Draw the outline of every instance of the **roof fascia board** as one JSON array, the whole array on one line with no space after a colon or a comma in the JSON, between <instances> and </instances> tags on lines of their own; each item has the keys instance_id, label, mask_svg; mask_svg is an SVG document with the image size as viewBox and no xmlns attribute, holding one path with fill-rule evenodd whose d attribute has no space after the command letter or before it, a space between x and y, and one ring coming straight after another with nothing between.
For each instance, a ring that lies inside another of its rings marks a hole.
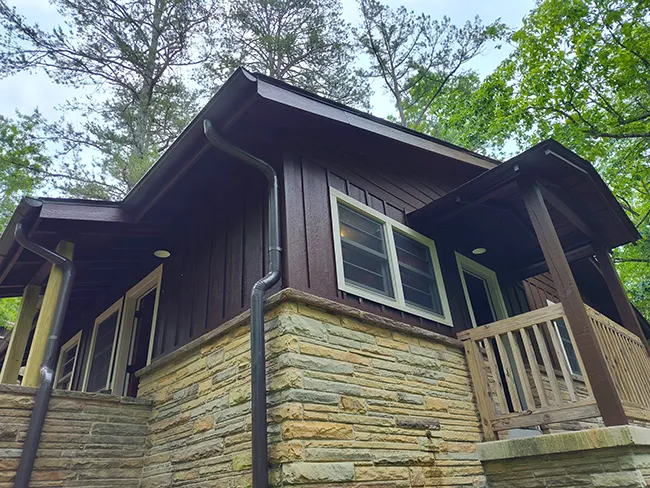
<instances>
[{"instance_id":1,"label":"roof fascia board","mask_svg":"<svg viewBox=\"0 0 650 488\"><path fill-rule=\"evenodd\" d=\"M390 126L352 112L288 90L261 79L258 82L258 92L261 97L270 101L308 112L386 137L399 142L447 157L487 169L494 168L497 164L462 150L442 144L421 135L413 134L404 129Z\"/></svg>"},{"instance_id":2,"label":"roof fascia board","mask_svg":"<svg viewBox=\"0 0 650 488\"><path fill-rule=\"evenodd\" d=\"M107 205L102 202L101 204L93 204L93 202L66 202L56 201L56 202L44 200L40 214L40 218L44 220L49 219L102 222L129 223L134 222L130 215L121 204Z\"/></svg>"}]
</instances>

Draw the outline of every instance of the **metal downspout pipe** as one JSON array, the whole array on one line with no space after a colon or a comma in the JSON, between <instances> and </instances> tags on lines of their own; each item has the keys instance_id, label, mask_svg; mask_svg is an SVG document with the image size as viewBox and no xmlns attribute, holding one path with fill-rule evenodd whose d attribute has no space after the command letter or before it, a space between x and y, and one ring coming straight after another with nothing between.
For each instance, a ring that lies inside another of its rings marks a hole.
<instances>
[{"instance_id":1,"label":"metal downspout pipe","mask_svg":"<svg viewBox=\"0 0 650 488\"><path fill-rule=\"evenodd\" d=\"M253 156L225 140L214 130L210 121L206 119L203 123L205 136L212 145L259 170L266 176L268 183L268 207L269 237L268 241L269 269L267 274L253 285L251 296L251 362L252 424L252 488L268 488L268 450L266 396L265 343L264 318L264 293L277 283L281 276L281 258L278 183L277 173L269 164Z\"/></svg>"},{"instance_id":2,"label":"metal downspout pipe","mask_svg":"<svg viewBox=\"0 0 650 488\"><path fill-rule=\"evenodd\" d=\"M14 234L17 242L24 248L30 251L63 269L63 276L59 295L53 317L53 321L40 370L40 384L36 394L31 417L16 475L14 488L28 488L34 464L53 387L56 352L58 347L60 333L62 328L70 296L75 273L74 265L72 261L30 240L26 234L21 221L16 226Z\"/></svg>"}]
</instances>

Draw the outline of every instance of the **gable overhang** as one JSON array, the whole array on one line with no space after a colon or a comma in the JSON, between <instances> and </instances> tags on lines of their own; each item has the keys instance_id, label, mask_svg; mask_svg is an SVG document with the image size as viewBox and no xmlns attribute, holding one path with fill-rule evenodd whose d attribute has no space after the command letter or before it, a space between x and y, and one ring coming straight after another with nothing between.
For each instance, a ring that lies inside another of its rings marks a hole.
<instances>
[{"instance_id":1,"label":"gable overhang","mask_svg":"<svg viewBox=\"0 0 650 488\"><path fill-rule=\"evenodd\" d=\"M610 249L639 240L640 234L608 187L591 164L554 140L546 140L505 162L483 173L440 198L408 215L408 221L413 228L434 238L448 240L461 252L489 267L517 278L525 278L546 271L545 261L519 192L517 181L523 178L532 178L538 181L569 261L575 261L592 256L595 252L592 244L597 240ZM473 257L472 250L485 247L489 252Z\"/></svg>"}]
</instances>

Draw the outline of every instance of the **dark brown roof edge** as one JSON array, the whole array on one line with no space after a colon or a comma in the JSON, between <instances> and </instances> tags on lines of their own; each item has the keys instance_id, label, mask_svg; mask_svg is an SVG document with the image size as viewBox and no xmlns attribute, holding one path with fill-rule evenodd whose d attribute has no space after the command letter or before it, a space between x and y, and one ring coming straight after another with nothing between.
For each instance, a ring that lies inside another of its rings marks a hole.
<instances>
[{"instance_id":1,"label":"dark brown roof edge","mask_svg":"<svg viewBox=\"0 0 650 488\"><path fill-rule=\"evenodd\" d=\"M518 175L517 166L522 165L520 170L524 170L526 164L535 162L530 158L543 151L546 156L555 156L560 160L578 167L592 182L628 232L629 242L634 242L641 238L641 235L607 185L602 179L592 164L564 146L554 139L547 139L503 163L483 173L429 204L408 214L408 218L413 221L425 219L428 215L456 202L471 199L474 193L483 194L491 188L503 185L515 179Z\"/></svg>"}]
</instances>

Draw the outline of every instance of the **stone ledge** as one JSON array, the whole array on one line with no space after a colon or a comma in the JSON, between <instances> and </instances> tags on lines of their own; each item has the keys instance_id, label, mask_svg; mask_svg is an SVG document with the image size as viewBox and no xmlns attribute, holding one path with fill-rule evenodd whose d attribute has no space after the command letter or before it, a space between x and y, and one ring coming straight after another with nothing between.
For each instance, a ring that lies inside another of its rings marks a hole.
<instances>
[{"instance_id":1,"label":"stone ledge","mask_svg":"<svg viewBox=\"0 0 650 488\"><path fill-rule=\"evenodd\" d=\"M309 293L291 288L285 288L266 299L265 306L265 313L284 302L297 302L323 309L329 312L353 318L378 327L395 330L418 337L422 337L439 342L462 350L462 342L455 338L404 323L361 310L351 306L313 295ZM174 361L188 353L200 348L241 325L248 325L250 318L250 310L247 310L222 324L218 327L171 352L154 360L152 363L138 371L136 375L140 377Z\"/></svg>"},{"instance_id":2,"label":"stone ledge","mask_svg":"<svg viewBox=\"0 0 650 488\"><path fill-rule=\"evenodd\" d=\"M484 462L563 453L570 452L629 446L650 446L650 429L637 426L618 426L614 427L606 427L575 432L542 435L534 437L508 440L504 440L481 443L477 445L477 454L480 461Z\"/></svg>"},{"instance_id":3,"label":"stone ledge","mask_svg":"<svg viewBox=\"0 0 650 488\"><path fill-rule=\"evenodd\" d=\"M98 401L110 403L129 404L148 406L152 406L152 401L148 399L118 396L108 394L61 390L53 389L52 394L52 398L65 398L76 399L84 401ZM38 388L18 385L0 384L0 394L5 393L17 395L35 396Z\"/></svg>"}]
</instances>

